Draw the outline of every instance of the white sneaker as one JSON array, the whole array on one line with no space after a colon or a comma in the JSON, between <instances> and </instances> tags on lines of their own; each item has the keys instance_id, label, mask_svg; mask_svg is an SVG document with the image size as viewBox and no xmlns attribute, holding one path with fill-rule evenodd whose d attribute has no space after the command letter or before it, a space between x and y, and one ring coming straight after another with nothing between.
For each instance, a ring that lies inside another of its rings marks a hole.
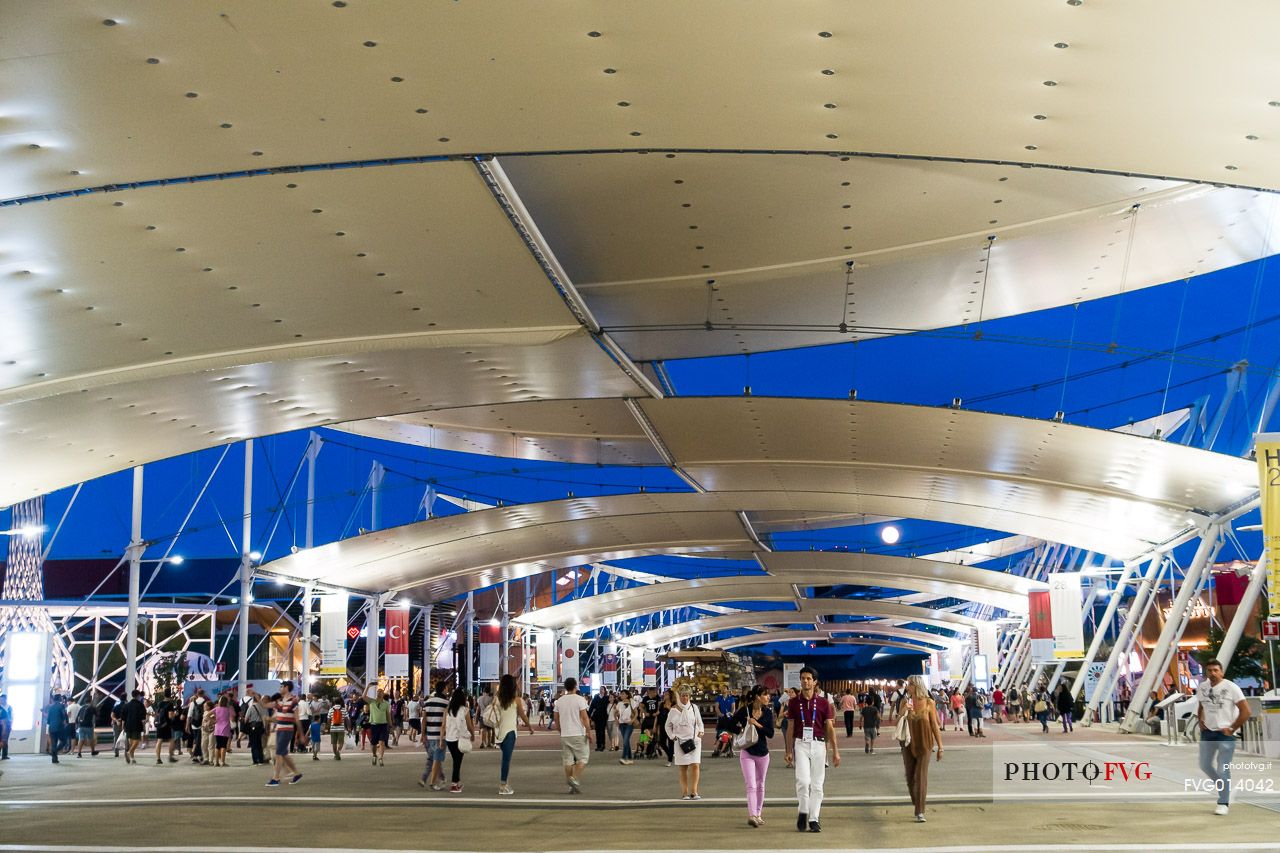
<instances>
[{"instance_id":1,"label":"white sneaker","mask_svg":"<svg viewBox=\"0 0 1280 853\"><path fill-rule=\"evenodd\" d=\"M1229 811L1229 806L1224 804L1220 804L1215 807L1214 814L1218 816L1224 816L1228 815Z\"/></svg>"},{"instance_id":2,"label":"white sneaker","mask_svg":"<svg viewBox=\"0 0 1280 853\"><path fill-rule=\"evenodd\" d=\"M923 814L915 814L915 822L922 823L927 822Z\"/></svg>"}]
</instances>

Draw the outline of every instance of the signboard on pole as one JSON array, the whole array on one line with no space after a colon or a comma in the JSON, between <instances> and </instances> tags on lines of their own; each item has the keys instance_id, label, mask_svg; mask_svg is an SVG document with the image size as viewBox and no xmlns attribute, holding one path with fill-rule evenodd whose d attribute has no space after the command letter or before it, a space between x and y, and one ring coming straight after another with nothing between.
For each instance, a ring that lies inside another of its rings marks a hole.
<instances>
[{"instance_id":1,"label":"signboard on pole","mask_svg":"<svg viewBox=\"0 0 1280 853\"><path fill-rule=\"evenodd\" d=\"M477 679L481 682L492 682L498 680L500 665L499 661L501 634L502 630L501 626L481 625L479 629L479 664Z\"/></svg>"},{"instance_id":2,"label":"signboard on pole","mask_svg":"<svg viewBox=\"0 0 1280 853\"><path fill-rule=\"evenodd\" d=\"M989 690L991 686L991 680L987 655L975 654L973 657L973 677L972 681L975 687L981 690Z\"/></svg>"},{"instance_id":3,"label":"signboard on pole","mask_svg":"<svg viewBox=\"0 0 1280 853\"><path fill-rule=\"evenodd\" d=\"M628 657L628 683L630 687L636 688L644 686L644 677L645 649L638 647L629 647L627 651Z\"/></svg>"},{"instance_id":4,"label":"signboard on pole","mask_svg":"<svg viewBox=\"0 0 1280 853\"><path fill-rule=\"evenodd\" d=\"M384 672L387 678L407 677L409 672L409 616L407 608L397 608L384 610L385 639L384 650L385 657Z\"/></svg>"},{"instance_id":5,"label":"signboard on pole","mask_svg":"<svg viewBox=\"0 0 1280 853\"><path fill-rule=\"evenodd\" d=\"M965 656L966 646L963 644L957 644L949 649L947 655L947 674L950 681L959 683L963 678L965 666Z\"/></svg>"},{"instance_id":6,"label":"signboard on pole","mask_svg":"<svg viewBox=\"0 0 1280 853\"><path fill-rule=\"evenodd\" d=\"M601 667L601 686L605 688L616 688L618 685L618 670L619 662L617 653L607 653L602 656Z\"/></svg>"},{"instance_id":7,"label":"signboard on pole","mask_svg":"<svg viewBox=\"0 0 1280 853\"><path fill-rule=\"evenodd\" d=\"M1263 638L1270 640L1280 640L1280 622L1273 619L1269 619L1263 622Z\"/></svg>"},{"instance_id":8,"label":"signboard on pole","mask_svg":"<svg viewBox=\"0 0 1280 853\"><path fill-rule=\"evenodd\" d=\"M643 671L643 681L645 687L653 687L657 685L657 661L652 652L646 651L644 656Z\"/></svg>"},{"instance_id":9,"label":"signboard on pole","mask_svg":"<svg viewBox=\"0 0 1280 853\"><path fill-rule=\"evenodd\" d=\"M993 622L982 622L976 628L976 638L975 653L985 655L989 665L993 671L998 671L999 653L999 644L998 625Z\"/></svg>"},{"instance_id":10,"label":"signboard on pole","mask_svg":"<svg viewBox=\"0 0 1280 853\"><path fill-rule=\"evenodd\" d=\"M549 684L555 680L555 667L556 661L554 632L550 629L539 629L535 635L536 682Z\"/></svg>"},{"instance_id":11,"label":"signboard on pole","mask_svg":"<svg viewBox=\"0 0 1280 853\"><path fill-rule=\"evenodd\" d=\"M783 668L783 689L790 688L800 689L800 671L803 665L799 663L784 663Z\"/></svg>"},{"instance_id":12,"label":"signboard on pole","mask_svg":"<svg viewBox=\"0 0 1280 853\"><path fill-rule=\"evenodd\" d=\"M1031 661L1039 664L1054 661L1054 639L1050 593L1046 590L1037 590L1028 592L1029 614L1029 636Z\"/></svg>"},{"instance_id":13,"label":"signboard on pole","mask_svg":"<svg viewBox=\"0 0 1280 853\"><path fill-rule=\"evenodd\" d=\"M1054 656L1055 660L1082 659L1085 653L1083 618L1083 605L1080 574L1060 572L1048 575L1052 627L1054 640Z\"/></svg>"},{"instance_id":14,"label":"signboard on pole","mask_svg":"<svg viewBox=\"0 0 1280 853\"><path fill-rule=\"evenodd\" d=\"M580 670L579 648L580 634L565 634L561 640L560 664L561 676L562 681L568 678L579 678Z\"/></svg>"},{"instance_id":15,"label":"signboard on pole","mask_svg":"<svg viewBox=\"0 0 1280 853\"><path fill-rule=\"evenodd\" d=\"M1106 667L1106 662L1095 662L1090 664L1085 673L1084 692L1085 703L1092 701L1099 682Z\"/></svg>"},{"instance_id":16,"label":"signboard on pole","mask_svg":"<svg viewBox=\"0 0 1280 853\"><path fill-rule=\"evenodd\" d=\"M1280 433L1263 433L1256 436L1255 443L1258 468L1261 500L1261 515L1265 548L1267 556L1268 588L1268 612L1270 616L1280 616Z\"/></svg>"},{"instance_id":17,"label":"signboard on pole","mask_svg":"<svg viewBox=\"0 0 1280 853\"><path fill-rule=\"evenodd\" d=\"M348 593L325 593L318 596L319 604L321 657L320 676L325 677L341 677L346 675L346 644L348 636ZM354 633L353 639L359 635L359 631L353 627Z\"/></svg>"}]
</instances>

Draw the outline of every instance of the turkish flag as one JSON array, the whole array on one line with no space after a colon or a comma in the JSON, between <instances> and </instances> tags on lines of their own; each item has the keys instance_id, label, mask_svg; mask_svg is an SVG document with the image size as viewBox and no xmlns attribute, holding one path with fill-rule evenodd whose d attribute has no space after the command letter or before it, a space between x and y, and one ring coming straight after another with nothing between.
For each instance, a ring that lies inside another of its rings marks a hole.
<instances>
[{"instance_id":1,"label":"turkish flag","mask_svg":"<svg viewBox=\"0 0 1280 853\"><path fill-rule=\"evenodd\" d=\"M1029 617L1030 639L1045 639L1052 640L1054 636L1052 626L1050 603L1050 593L1046 591L1032 591L1028 593L1029 605Z\"/></svg>"},{"instance_id":2,"label":"turkish flag","mask_svg":"<svg viewBox=\"0 0 1280 853\"><path fill-rule=\"evenodd\" d=\"M406 609L389 609L385 611L385 641L384 650L387 655L408 655L409 651L408 635L409 631L408 619L409 615Z\"/></svg>"}]
</instances>

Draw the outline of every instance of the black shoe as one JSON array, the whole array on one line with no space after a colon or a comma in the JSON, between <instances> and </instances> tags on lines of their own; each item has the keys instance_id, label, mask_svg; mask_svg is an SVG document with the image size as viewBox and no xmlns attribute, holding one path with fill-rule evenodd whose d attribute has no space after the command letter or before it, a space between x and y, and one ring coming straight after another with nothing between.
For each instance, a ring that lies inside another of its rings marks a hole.
<instances>
[{"instance_id":1,"label":"black shoe","mask_svg":"<svg viewBox=\"0 0 1280 853\"><path fill-rule=\"evenodd\" d=\"M815 821L809 821L808 826L808 831L812 833L817 833L821 832L821 827L819 821L813 820Z\"/></svg>"},{"instance_id":2,"label":"black shoe","mask_svg":"<svg viewBox=\"0 0 1280 853\"><path fill-rule=\"evenodd\" d=\"M796 825L798 831L805 831L808 825L807 814L808 813L800 812L797 817Z\"/></svg>"}]
</instances>

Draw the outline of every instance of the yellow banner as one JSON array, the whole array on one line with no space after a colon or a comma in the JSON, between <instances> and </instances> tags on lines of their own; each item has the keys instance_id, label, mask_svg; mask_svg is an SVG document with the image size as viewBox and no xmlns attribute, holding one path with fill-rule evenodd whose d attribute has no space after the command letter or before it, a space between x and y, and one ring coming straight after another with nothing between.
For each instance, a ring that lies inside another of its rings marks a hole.
<instances>
[{"instance_id":1,"label":"yellow banner","mask_svg":"<svg viewBox=\"0 0 1280 853\"><path fill-rule=\"evenodd\" d=\"M1270 616L1280 616L1280 433L1257 434L1255 439L1261 497L1261 514L1264 538L1264 546L1267 552L1268 564L1269 612Z\"/></svg>"}]
</instances>

